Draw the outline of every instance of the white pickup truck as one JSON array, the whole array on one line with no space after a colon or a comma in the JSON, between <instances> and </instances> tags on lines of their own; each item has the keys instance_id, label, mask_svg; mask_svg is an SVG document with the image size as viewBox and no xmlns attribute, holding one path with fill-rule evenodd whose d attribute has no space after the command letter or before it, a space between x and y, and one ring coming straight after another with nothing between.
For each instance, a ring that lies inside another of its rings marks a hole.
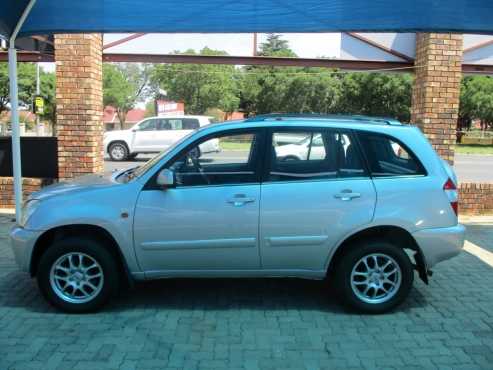
<instances>
[{"instance_id":1,"label":"white pickup truck","mask_svg":"<svg viewBox=\"0 0 493 370\"><path fill-rule=\"evenodd\" d=\"M182 116L149 117L139 122L129 129L125 130L118 130L106 132L103 140L105 153L107 153L113 161L122 161L135 158L140 153L157 153L166 149L188 134L201 127L211 123L210 117L204 116L199 116L186 115ZM218 140L213 141L208 141L199 147L202 153L218 152L220 150Z\"/></svg>"}]
</instances>

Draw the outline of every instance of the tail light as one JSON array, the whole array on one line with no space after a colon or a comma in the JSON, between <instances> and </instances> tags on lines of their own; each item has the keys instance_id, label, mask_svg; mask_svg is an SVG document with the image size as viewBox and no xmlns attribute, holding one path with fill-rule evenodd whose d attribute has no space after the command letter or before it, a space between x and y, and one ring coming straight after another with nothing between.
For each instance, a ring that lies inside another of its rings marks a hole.
<instances>
[{"instance_id":1,"label":"tail light","mask_svg":"<svg viewBox=\"0 0 493 370\"><path fill-rule=\"evenodd\" d=\"M457 217L458 215L458 195L457 188L454 182L449 178L448 179L444 185L443 188L450 202L450 204Z\"/></svg>"}]
</instances>

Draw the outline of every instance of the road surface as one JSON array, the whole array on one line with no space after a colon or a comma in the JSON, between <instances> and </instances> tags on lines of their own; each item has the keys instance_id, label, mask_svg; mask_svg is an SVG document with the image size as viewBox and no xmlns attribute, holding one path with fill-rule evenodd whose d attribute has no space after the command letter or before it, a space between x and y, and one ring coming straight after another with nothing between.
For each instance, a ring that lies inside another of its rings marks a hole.
<instances>
[{"instance_id":1,"label":"road surface","mask_svg":"<svg viewBox=\"0 0 493 370\"><path fill-rule=\"evenodd\" d=\"M454 167L460 182L493 182L493 155L472 155L456 154ZM143 164L146 161L152 157L152 155L139 155L135 160L127 162L113 162L107 158L105 160L105 170L123 169Z\"/></svg>"}]
</instances>

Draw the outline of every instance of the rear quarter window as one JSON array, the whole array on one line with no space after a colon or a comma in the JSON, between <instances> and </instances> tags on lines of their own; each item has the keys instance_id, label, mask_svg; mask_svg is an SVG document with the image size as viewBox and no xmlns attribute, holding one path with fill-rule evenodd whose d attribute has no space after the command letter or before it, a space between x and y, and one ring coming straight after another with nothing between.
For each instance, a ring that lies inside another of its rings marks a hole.
<instances>
[{"instance_id":1,"label":"rear quarter window","mask_svg":"<svg viewBox=\"0 0 493 370\"><path fill-rule=\"evenodd\" d=\"M426 171L421 163L413 152L398 140L389 136L381 134L364 132L358 132L358 136L369 165L370 172L373 177L412 176L421 176L426 175Z\"/></svg>"}]
</instances>

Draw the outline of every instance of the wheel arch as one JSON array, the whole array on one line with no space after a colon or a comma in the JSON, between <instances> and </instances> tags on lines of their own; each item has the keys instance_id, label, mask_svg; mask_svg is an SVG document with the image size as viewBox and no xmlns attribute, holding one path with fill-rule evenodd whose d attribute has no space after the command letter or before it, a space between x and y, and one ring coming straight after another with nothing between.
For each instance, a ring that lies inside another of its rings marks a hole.
<instances>
[{"instance_id":1,"label":"wheel arch","mask_svg":"<svg viewBox=\"0 0 493 370\"><path fill-rule=\"evenodd\" d=\"M392 242L402 248L412 250L414 253L413 257L414 261L411 260L415 269L417 270L421 279L428 285L428 271L423 253L416 241L410 232L401 227L392 225L379 225L366 228L348 236L340 243L332 253L328 262L327 271L327 276L332 276L341 257L359 241L371 239L383 239Z\"/></svg>"},{"instance_id":2,"label":"wheel arch","mask_svg":"<svg viewBox=\"0 0 493 370\"><path fill-rule=\"evenodd\" d=\"M44 252L49 248L50 244L58 240L69 237L85 237L102 242L105 247L115 258L120 269L119 274L128 285L132 285L133 281L128 266L120 248L116 240L110 232L101 226L89 224L72 224L54 227L41 234L34 245L30 260L29 271L32 277L36 276L39 262Z\"/></svg>"}]
</instances>

